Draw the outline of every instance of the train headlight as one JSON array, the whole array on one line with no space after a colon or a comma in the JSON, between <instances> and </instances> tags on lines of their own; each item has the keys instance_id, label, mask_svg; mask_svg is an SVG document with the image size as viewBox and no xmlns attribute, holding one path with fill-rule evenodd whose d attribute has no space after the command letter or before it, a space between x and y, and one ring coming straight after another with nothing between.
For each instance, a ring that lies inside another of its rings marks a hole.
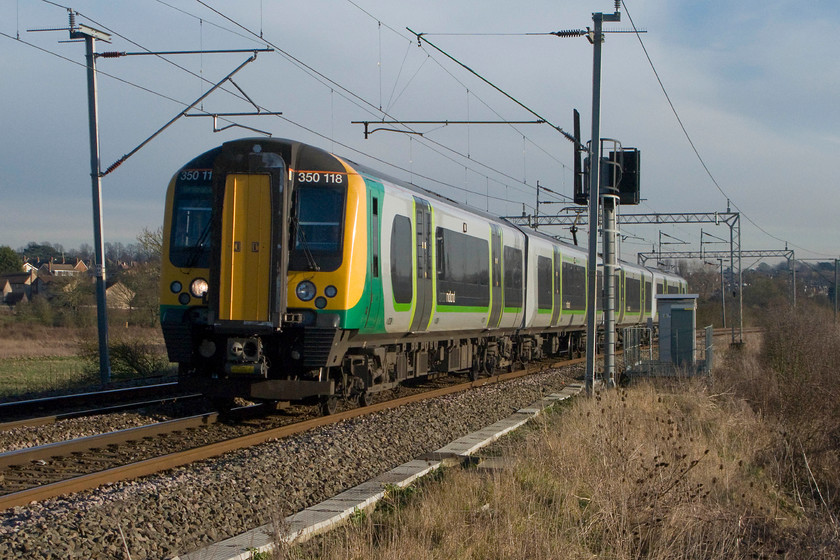
<instances>
[{"instance_id":1,"label":"train headlight","mask_svg":"<svg viewBox=\"0 0 840 560\"><path fill-rule=\"evenodd\" d=\"M201 278L195 278L190 285L190 292L194 298L202 298L207 292L209 288L209 284L205 279Z\"/></svg>"},{"instance_id":2,"label":"train headlight","mask_svg":"<svg viewBox=\"0 0 840 560\"><path fill-rule=\"evenodd\" d=\"M334 298L337 294L337 289L336 287L332 285L328 285L325 289L324 291L325 295L329 298Z\"/></svg>"},{"instance_id":3,"label":"train headlight","mask_svg":"<svg viewBox=\"0 0 840 560\"><path fill-rule=\"evenodd\" d=\"M299 283L296 288L296 294L298 298L302 301L308 301L312 300L316 293L316 286L310 281L306 280Z\"/></svg>"},{"instance_id":4,"label":"train headlight","mask_svg":"<svg viewBox=\"0 0 840 560\"><path fill-rule=\"evenodd\" d=\"M181 282L177 281L173 281L170 286L170 289L172 293L177 294L181 292L183 286L182 286Z\"/></svg>"}]
</instances>

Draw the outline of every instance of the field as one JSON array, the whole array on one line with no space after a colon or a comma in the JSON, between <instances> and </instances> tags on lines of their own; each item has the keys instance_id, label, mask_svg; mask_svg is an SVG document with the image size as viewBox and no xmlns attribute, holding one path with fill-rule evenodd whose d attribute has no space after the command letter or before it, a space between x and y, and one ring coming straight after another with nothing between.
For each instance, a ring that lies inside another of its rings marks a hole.
<instances>
[{"instance_id":1,"label":"field","mask_svg":"<svg viewBox=\"0 0 840 560\"><path fill-rule=\"evenodd\" d=\"M49 327L40 324L10 323L0 324L0 399L18 395L46 392L69 391L98 386L99 380L97 350L97 331L91 328ZM109 329L112 363L113 381L119 381L155 375L155 370L165 370L170 366L165 358L162 337L159 329L113 327Z\"/></svg>"},{"instance_id":2,"label":"field","mask_svg":"<svg viewBox=\"0 0 840 560\"><path fill-rule=\"evenodd\" d=\"M643 383L563 405L486 453L505 458L499 470L450 469L408 490L392 489L374 512L358 512L346 526L301 546L279 546L274 557L293 559L338 558L473 558L477 559L552 558L667 559L840 558L840 494L840 409L835 377L840 363L840 336L829 318L810 311L780 309L766 316L767 334L751 336L745 348L726 352L712 380Z\"/></svg>"}]
</instances>

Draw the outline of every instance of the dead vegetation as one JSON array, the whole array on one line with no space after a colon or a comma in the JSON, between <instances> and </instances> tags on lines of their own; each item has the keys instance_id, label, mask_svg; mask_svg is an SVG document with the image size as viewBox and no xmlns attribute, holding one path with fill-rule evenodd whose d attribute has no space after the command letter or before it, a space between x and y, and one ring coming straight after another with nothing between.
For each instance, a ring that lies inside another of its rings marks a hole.
<instances>
[{"instance_id":1,"label":"dead vegetation","mask_svg":"<svg viewBox=\"0 0 840 560\"><path fill-rule=\"evenodd\" d=\"M840 402L832 378L840 365L840 341L830 317L820 317L812 310L782 310L769 314L764 342L731 352L712 380L636 386L578 400L544 416L523 435L514 436L493 451L514 459L507 470L451 469L413 489L408 497L396 490L376 513L358 513L348 525L306 545L278 548L277 558L490 558L586 558L637 559L840 558L837 520Z\"/></svg>"}]
</instances>

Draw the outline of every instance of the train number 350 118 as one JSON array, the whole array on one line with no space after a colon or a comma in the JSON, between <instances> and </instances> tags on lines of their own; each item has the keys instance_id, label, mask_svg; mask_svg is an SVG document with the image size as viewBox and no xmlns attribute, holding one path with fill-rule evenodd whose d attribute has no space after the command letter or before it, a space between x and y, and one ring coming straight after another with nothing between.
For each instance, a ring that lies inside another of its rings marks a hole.
<instances>
[{"instance_id":1,"label":"train number 350 118","mask_svg":"<svg viewBox=\"0 0 840 560\"><path fill-rule=\"evenodd\" d=\"M340 173L312 172L298 172L297 177L297 181L300 183L315 183L338 184L343 183L344 175Z\"/></svg>"}]
</instances>

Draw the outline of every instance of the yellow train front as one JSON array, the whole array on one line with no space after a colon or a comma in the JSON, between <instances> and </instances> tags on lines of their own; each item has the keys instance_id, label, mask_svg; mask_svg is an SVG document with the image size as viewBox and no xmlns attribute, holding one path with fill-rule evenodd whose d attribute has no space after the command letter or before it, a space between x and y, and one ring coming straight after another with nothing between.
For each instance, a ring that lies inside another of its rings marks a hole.
<instances>
[{"instance_id":1,"label":"yellow train front","mask_svg":"<svg viewBox=\"0 0 840 560\"><path fill-rule=\"evenodd\" d=\"M240 396L269 400L299 400L336 394L337 388L327 372L340 357L331 352L342 329L365 327L371 299L361 297L374 289L366 279L368 207L364 180L339 159L319 149L292 141L272 139L245 139L227 143L192 160L174 175L167 191L161 285L161 323L170 360L178 363L182 381L198 384L203 391L220 400Z\"/></svg>"}]
</instances>

